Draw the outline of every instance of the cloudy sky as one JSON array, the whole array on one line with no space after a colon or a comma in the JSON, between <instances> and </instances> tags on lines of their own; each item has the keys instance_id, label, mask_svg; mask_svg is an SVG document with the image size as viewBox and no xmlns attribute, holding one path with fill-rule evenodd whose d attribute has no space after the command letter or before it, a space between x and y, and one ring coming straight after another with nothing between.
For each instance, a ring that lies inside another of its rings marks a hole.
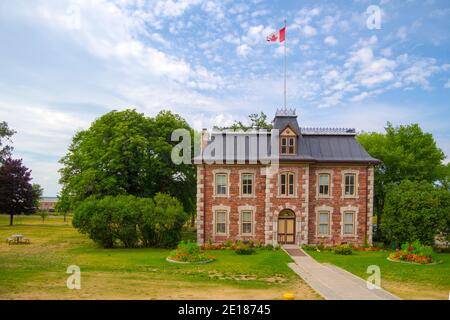
<instances>
[{"instance_id":1,"label":"cloudy sky","mask_svg":"<svg viewBox=\"0 0 450 320\"><path fill-rule=\"evenodd\" d=\"M87 128L94 119L113 109L134 108L150 116L162 109L169 109L182 115L196 128L230 124L234 119L243 120L248 114L263 111L271 117L283 103L283 47L278 43L268 44L265 37L281 27L285 17L287 22L288 106L296 108L301 126L350 127L367 131L382 131L386 122L390 121L397 125L417 122L426 130L433 133L440 147L450 155L450 4L447 0L410 1L315 1L143 0L84 0L60 1L0 1L0 121L7 121L18 133L14 136L15 157L23 158L25 164L33 170L34 182L42 184L48 197L58 193L58 160L64 155L73 134L78 130ZM377 5L381 10L381 29L367 28L367 7Z\"/></svg>"}]
</instances>

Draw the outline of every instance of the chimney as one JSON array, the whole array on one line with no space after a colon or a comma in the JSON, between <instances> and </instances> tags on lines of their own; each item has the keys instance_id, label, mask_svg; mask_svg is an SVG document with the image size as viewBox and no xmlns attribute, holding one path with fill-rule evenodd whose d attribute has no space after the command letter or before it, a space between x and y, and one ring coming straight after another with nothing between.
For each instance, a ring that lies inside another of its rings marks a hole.
<instances>
[{"instance_id":1,"label":"chimney","mask_svg":"<svg viewBox=\"0 0 450 320\"><path fill-rule=\"evenodd\" d=\"M201 137L200 148L201 153L203 153L203 151L205 148L208 142L209 138L208 130L205 128L203 128L201 133Z\"/></svg>"}]
</instances>

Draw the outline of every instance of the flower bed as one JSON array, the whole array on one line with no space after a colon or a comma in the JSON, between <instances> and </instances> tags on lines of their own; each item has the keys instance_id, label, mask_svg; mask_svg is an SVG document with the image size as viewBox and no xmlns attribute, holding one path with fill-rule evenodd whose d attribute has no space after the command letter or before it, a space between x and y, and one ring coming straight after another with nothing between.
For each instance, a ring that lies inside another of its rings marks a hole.
<instances>
[{"instance_id":1,"label":"flower bed","mask_svg":"<svg viewBox=\"0 0 450 320\"><path fill-rule=\"evenodd\" d=\"M167 258L167 261L171 262L180 263L207 263L215 260L215 257L208 255L203 251L200 248L196 243L188 241L187 242L181 241L178 246L177 249L173 250Z\"/></svg>"},{"instance_id":2,"label":"flower bed","mask_svg":"<svg viewBox=\"0 0 450 320\"><path fill-rule=\"evenodd\" d=\"M282 247L278 246L280 245L274 246L270 244L264 245L257 241L257 242L251 241L253 240L243 241L239 240L235 242L229 240L222 243L215 244L211 243L208 243L202 246L202 250L233 250L240 254L252 254L256 252L256 249L265 250L278 250Z\"/></svg>"},{"instance_id":3,"label":"flower bed","mask_svg":"<svg viewBox=\"0 0 450 320\"><path fill-rule=\"evenodd\" d=\"M415 254L409 253L402 251L397 251L395 252L390 254L388 259L392 261L400 261L413 263L422 264L429 264L433 262L433 261L432 257L428 256L422 256Z\"/></svg>"},{"instance_id":4,"label":"flower bed","mask_svg":"<svg viewBox=\"0 0 450 320\"><path fill-rule=\"evenodd\" d=\"M398 251L394 252L389 255L388 260L395 261L399 261L420 264L430 264L436 261L433 256L433 249L429 246L425 246L420 244L417 240L416 242L403 244L401 247L402 249Z\"/></svg>"}]
</instances>

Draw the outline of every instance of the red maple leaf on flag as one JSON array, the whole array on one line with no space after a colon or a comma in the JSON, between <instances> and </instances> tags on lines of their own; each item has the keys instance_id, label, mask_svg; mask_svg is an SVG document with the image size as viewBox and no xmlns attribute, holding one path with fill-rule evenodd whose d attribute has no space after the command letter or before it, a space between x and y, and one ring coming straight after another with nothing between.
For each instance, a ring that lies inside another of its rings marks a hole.
<instances>
[{"instance_id":1,"label":"red maple leaf on flag","mask_svg":"<svg viewBox=\"0 0 450 320\"><path fill-rule=\"evenodd\" d=\"M274 33L273 33L266 37L267 42L276 42L278 39L277 35Z\"/></svg>"}]
</instances>

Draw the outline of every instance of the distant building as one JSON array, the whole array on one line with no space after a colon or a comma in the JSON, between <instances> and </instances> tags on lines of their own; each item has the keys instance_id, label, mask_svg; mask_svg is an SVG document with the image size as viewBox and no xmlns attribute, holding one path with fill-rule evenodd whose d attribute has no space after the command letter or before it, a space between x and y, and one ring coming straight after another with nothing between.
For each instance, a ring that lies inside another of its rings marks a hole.
<instances>
[{"instance_id":1,"label":"distant building","mask_svg":"<svg viewBox=\"0 0 450 320\"><path fill-rule=\"evenodd\" d=\"M57 197L42 197L39 204L39 210L53 212L55 211L55 206L58 199Z\"/></svg>"}]
</instances>

